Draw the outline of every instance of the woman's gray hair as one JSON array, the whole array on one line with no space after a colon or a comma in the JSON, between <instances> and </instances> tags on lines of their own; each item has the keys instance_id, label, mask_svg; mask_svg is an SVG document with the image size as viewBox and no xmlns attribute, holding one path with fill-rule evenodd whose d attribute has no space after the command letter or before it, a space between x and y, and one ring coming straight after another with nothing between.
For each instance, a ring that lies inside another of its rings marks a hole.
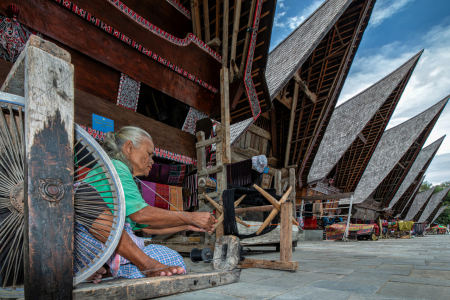
<instances>
[{"instance_id":1,"label":"woman's gray hair","mask_svg":"<svg viewBox=\"0 0 450 300\"><path fill-rule=\"evenodd\" d=\"M147 132L140 128L133 126L125 126L120 129L117 133L111 132L106 133L106 135L104 139L103 148L108 156L113 159L123 162L130 170L132 173L132 166L130 162L126 157L122 151L124 144L129 140L132 142L134 147L138 148L144 139L148 138L152 140L151 136Z\"/></svg>"}]
</instances>

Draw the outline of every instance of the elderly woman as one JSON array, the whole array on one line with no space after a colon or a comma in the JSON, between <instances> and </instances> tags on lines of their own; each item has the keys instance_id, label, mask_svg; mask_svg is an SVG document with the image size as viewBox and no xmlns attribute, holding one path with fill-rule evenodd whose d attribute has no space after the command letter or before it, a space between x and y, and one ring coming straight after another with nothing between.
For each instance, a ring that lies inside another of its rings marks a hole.
<instances>
[{"instance_id":1,"label":"elderly woman","mask_svg":"<svg viewBox=\"0 0 450 300\"><path fill-rule=\"evenodd\" d=\"M142 239L133 234L133 230L141 230L150 234L166 234L187 230L211 232L216 220L211 214L202 212L174 212L150 206L144 201L133 178L135 176L145 176L149 174L153 164L154 145L151 136L143 130L136 127L128 126L115 133L107 132L103 147L110 158L119 176L124 192L126 208L126 217L124 230L120 242L113 255L107 262L114 277L137 278L148 276L160 276L185 273L186 267L181 256L176 252L166 247L159 245L150 245L145 247ZM90 228L80 227L76 231L98 248L102 247L101 243L106 241L105 237L98 233L109 229L106 227L102 228L101 224L110 225L112 218L111 213L106 205L102 217L97 219ZM89 180L85 181L99 192L103 192L105 202L112 202L111 196L105 177L100 168L94 169L88 174ZM93 277L97 282L106 271L102 267ZM103 215L110 214L109 218Z\"/></svg>"}]
</instances>

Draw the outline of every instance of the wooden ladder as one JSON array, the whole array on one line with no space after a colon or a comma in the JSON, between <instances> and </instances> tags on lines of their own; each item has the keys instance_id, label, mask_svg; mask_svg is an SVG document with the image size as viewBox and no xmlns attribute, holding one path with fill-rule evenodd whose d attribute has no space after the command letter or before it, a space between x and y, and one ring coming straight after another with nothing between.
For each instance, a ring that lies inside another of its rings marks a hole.
<instances>
[{"instance_id":1,"label":"wooden ladder","mask_svg":"<svg viewBox=\"0 0 450 300\"><path fill-rule=\"evenodd\" d=\"M209 139L205 141L205 132L196 132L197 141L196 145L197 153L197 183L200 178L208 178L212 174L217 174L217 186L216 191L207 193L208 196L213 199L219 197L219 204L222 205L222 192L227 189L227 181L226 168L223 161L223 153L222 149L223 145L223 140L222 125L218 125L216 128L217 136ZM216 165L207 169L207 165L205 151L205 147L216 143ZM203 193L206 193L206 188L202 187L198 187L199 211L212 211L211 207L207 203ZM223 224L216 229L216 238L223 236ZM220 218L220 213L216 210L216 218Z\"/></svg>"}]
</instances>

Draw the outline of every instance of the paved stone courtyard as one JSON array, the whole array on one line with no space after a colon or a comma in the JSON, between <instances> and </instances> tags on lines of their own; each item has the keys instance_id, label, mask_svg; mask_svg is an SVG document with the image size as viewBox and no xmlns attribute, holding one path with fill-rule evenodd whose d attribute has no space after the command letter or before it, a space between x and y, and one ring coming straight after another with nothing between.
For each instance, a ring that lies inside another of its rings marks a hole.
<instances>
[{"instance_id":1,"label":"paved stone courtyard","mask_svg":"<svg viewBox=\"0 0 450 300\"><path fill-rule=\"evenodd\" d=\"M322 242L302 242L293 254L293 259L300 262L299 270L295 272L290 272L262 269L248 269L242 270L240 282L199 291L166 297L161 299L194 299L198 300L233 299L306 299L334 300L411 299L450 299L450 235L441 235L410 239L394 239L374 241L362 241L354 243ZM273 252L266 252L262 254L253 254L246 257L258 259L279 259L279 253ZM203 263L199 264L189 263L188 269L201 270L210 270L209 266ZM256 251L261 248L252 248Z\"/></svg>"}]
</instances>

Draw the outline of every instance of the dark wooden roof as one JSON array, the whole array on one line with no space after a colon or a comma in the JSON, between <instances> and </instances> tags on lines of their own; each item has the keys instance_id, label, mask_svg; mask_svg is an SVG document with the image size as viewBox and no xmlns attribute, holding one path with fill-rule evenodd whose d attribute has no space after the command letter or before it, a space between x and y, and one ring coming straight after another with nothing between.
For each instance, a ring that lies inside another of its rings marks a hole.
<instances>
[{"instance_id":1,"label":"dark wooden roof","mask_svg":"<svg viewBox=\"0 0 450 300\"><path fill-rule=\"evenodd\" d=\"M288 70L294 70L306 84L309 90L317 95L317 102L315 103L308 99L301 89L299 91L293 131L292 136L292 141L289 147L289 158L288 165L297 163L300 186L305 183L311 165L326 128L327 124L338 98L371 15L375 1L355 0L348 5L348 1L328 1L324 3L313 15L322 16L321 10L326 8L333 3L339 3L344 4L333 8L338 12L337 17L330 20L312 17L306 21L278 47L270 53L269 60L271 55L275 55L288 45L292 47L304 47L288 41L292 39L300 40L309 36L302 36L302 29L303 24L317 28L322 28L323 24L327 22L325 36L318 36L319 40L314 40L311 46L307 52L301 51L297 54L294 49L292 53L301 56L298 63L287 64ZM276 120L277 142L280 161L284 161L288 136L288 130L290 119L290 109L278 101L274 101ZM290 79L281 91L285 95L292 97L294 89L294 80ZM271 94L273 98L280 88L272 88ZM289 72L281 68L277 73ZM297 60L295 56L290 60Z\"/></svg>"},{"instance_id":2,"label":"dark wooden roof","mask_svg":"<svg viewBox=\"0 0 450 300\"><path fill-rule=\"evenodd\" d=\"M437 206L435 210L431 213L430 217L427 219L427 223L430 224L432 224L441 214L448 206L447 204L447 206L443 206L441 207Z\"/></svg>"},{"instance_id":3,"label":"dark wooden roof","mask_svg":"<svg viewBox=\"0 0 450 300\"><path fill-rule=\"evenodd\" d=\"M421 51L394 71L367 89L345 102L334 110L308 176L308 185L323 179L329 174L335 178L335 186L347 192L354 191L357 183L369 161L370 157L387 125L413 71L423 51ZM334 174L330 174L334 169Z\"/></svg>"}]
</instances>

